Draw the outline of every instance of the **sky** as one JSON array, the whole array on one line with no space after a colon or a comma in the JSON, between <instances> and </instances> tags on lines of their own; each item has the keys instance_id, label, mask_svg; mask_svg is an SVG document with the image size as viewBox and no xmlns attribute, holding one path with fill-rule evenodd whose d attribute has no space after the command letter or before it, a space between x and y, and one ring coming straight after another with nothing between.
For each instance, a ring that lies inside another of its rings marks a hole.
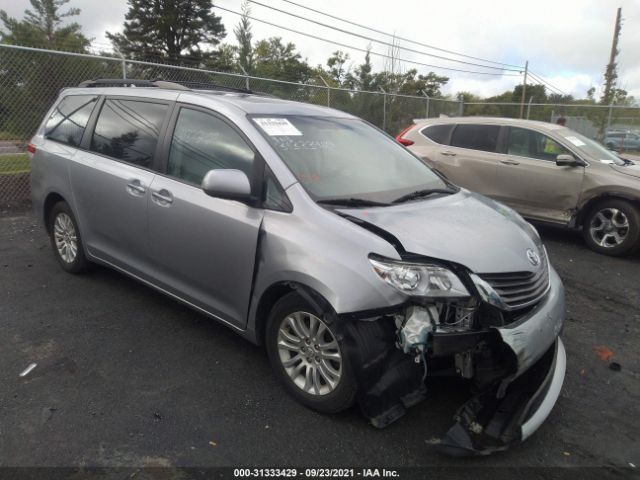
<instances>
[{"instance_id":1,"label":"sky","mask_svg":"<svg viewBox=\"0 0 640 480\"><path fill-rule=\"evenodd\" d=\"M619 85L640 100L640 0L539 0L532 2L509 0L450 0L446 2L429 0L405 0L401 2L381 2L361 0L293 0L299 4L388 33L447 50L506 64L523 65L528 60L532 71L562 92L584 99L588 89L593 86L599 91L605 66L608 62L617 7L622 7L623 21L618 60ZM127 0L72 0L68 5L82 9L81 15L76 18L86 35L95 39L95 46L103 47L108 44L104 31L121 31L127 7ZM443 92L450 94L467 91L484 97L501 93L522 82L522 76L483 75L451 71L403 63L401 69L417 68L420 74L431 71L451 77ZM329 40L365 50L370 43L372 51L388 54L389 46L326 28L253 3L251 16ZM255 40L277 35L295 44L311 65L324 64L334 50L342 50L350 54L349 64L353 68L363 61L364 53L352 50L254 21L253 30ZM281 0L259 0L264 4L388 43L391 37L369 31L301 8ZM436 58L401 49L398 56L406 60L461 69L500 73L501 72ZM224 42L235 43L233 29L240 19L237 15L213 8L221 18L228 32ZM0 0L0 7L15 17L21 17L24 10L30 6L28 0ZM398 41L401 47L470 62L484 63L403 41ZM240 12L241 0L217 0L215 5ZM372 56L375 69L383 69L386 59Z\"/></svg>"}]
</instances>

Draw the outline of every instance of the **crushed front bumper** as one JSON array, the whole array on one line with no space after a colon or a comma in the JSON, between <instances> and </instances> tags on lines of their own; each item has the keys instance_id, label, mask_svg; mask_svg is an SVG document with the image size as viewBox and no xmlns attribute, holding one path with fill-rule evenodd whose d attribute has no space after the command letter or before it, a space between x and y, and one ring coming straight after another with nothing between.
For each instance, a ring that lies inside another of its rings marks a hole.
<instances>
[{"instance_id":1,"label":"crushed front bumper","mask_svg":"<svg viewBox=\"0 0 640 480\"><path fill-rule=\"evenodd\" d=\"M459 409L454 417L455 423L438 444L439 451L453 455L484 455L505 449L524 440L537 430L550 413L558 398L565 374L566 358L564 347L559 337L565 315L564 288L556 272L550 268L550 289L544 300L520 319L506 326L489 328L483 331L433 334L430 338L429 354L433 357L446 358L464 351L474 351L481 346L492 345L489 349L499 353L499 359L475 377L476 394ZM337 322L358 383L358 401L363 412L376 427L382 428L403 416L407 408L427 398L422 366L395 346L395 326L389 314L371 317L367 315L342 319L351 321Z\"/></svg>"},{"instance_id":2,"label":"crushed front bumper","mask_svg":"<svg viewBox=\"0 0 640 480\"><path fill-rule=\"evenodd\" d=\"M462 406L455 415L455 423L440 442L439 449L445 453L453 455L484 455L505 449L524 440L537 430L550 413L559 396L566 370L566 355L563 343L559 336L565 316L564 287L555 270L550 269L550 291L544 301L525 317L507 326L496 328L502 341L515 356L515 371L500 382L482 390Z\"/></svg>"}]
</instances>

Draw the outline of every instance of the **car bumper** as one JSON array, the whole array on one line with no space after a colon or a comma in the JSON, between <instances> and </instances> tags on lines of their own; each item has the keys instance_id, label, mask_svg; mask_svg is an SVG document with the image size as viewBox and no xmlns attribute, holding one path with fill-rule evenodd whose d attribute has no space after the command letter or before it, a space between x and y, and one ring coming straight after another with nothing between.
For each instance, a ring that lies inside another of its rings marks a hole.
<instances>
[{"instance_id":1,"label":"car bumper","mask_svg":"<svg viewBox=\"0 0 640 480\"><path fill-rule=\"evenodd\" d=\"M550 274L551 288L544 302L538 306L528 315L519 321L504 327L496 328L504 344L510 348L516 359L515 373L477 394L463 405L456 414L456 422L442 439L439 446L441 452L456 456L485 455L506 449L529 438L548 417L560 394L566 370L566 355L563 343L559 336L565 316L564 290L561 280L552 268Z\"/></svg>"}]
</instances>

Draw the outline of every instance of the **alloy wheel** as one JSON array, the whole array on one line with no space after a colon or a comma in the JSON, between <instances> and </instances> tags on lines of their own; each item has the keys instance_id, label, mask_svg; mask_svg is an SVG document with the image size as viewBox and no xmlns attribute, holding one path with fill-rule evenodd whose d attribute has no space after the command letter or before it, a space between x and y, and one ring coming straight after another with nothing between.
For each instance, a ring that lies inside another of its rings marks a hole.
<instances>
[{"instance_id":1,"label":"alloy wheel","mask_svg":"<svg viewBox=\"0 0 640 480\"><path fill-rule=\"evenodd\" d=\"M607 248L616 247L624 242L629 231L629 222L627 216L620 210L616 208L604 208L594 215L590 223L589 230L593 241L602 247Z\"/></svg>"},{"instance_id":2,"label":"alloy wheel","mask_svg":"<svg viewBox=\"0 0 640 480\"><path fill-rule=\"evenodd\" d=\"M343 362L340 348L336 339L324 321L314 315L307 312L298 311L286 316L282 322L278 331L277 342L279 358L287 374L294 384L309 395L326 395L335 390L341 380Z\"/></svg>"},{"instance_id":3,"label":"alloy wheel","mask_svg":"<svg viewBox=\"0 0 640 480\"><path fill-rule=\"evenodd\" d=\"M55 243L57 251L62 260L69 264L73 263L77 256L78 250L78 243L77 234L71 217L67 213L61 212L55 217L53 229Z\"/></svg>"}]
</instances>

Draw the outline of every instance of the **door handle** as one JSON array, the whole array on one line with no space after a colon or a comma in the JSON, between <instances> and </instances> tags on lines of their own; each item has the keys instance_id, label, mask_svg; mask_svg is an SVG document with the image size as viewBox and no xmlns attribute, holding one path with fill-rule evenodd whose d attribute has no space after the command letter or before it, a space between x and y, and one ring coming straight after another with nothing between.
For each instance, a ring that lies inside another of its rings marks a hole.
<instances>
[{"instance_id":1,"label":"door handle","mask_svg":"<svg viewBox=\"0 0 640 480\"><path fill-rule=\"evenodd\" d=\"M520 163L520 162L512 160L500 160L500 164L501 163L505 165L519 165Z\"/></svg>"},{"instance_id":2,"label":"door handle","mask_svg":"<svg viewBox=\"0 0 640 480\"><path fill-rule=\"evenodd\" d=\"M440 153L445 156L455 156L457 155L456 152L451 151L447 150L443 151Z\"/></svg>"},{"instance_id":3,"label":"door handle","mask_svg":"<svg viewBox=\"0 0 640 480\"><path fill-rule=\"evenodd\" d=\"M173 198L172 193L165 189L162 189L158 191L151 191L151 195L154 202L161 206L168 206L173 203Z\"/></svg>"},{"instance_id":4,"label":"door handle","mask_svg":"<svg viewBox=\"0 0 640 480\"><path fill-rule=\"evenodd\" d=\"M135 196L139 196L143 195L146 191L146 189L138 179L134 179L127 183L126 188L129 193Z\"/></svg>"}]
</instances>

